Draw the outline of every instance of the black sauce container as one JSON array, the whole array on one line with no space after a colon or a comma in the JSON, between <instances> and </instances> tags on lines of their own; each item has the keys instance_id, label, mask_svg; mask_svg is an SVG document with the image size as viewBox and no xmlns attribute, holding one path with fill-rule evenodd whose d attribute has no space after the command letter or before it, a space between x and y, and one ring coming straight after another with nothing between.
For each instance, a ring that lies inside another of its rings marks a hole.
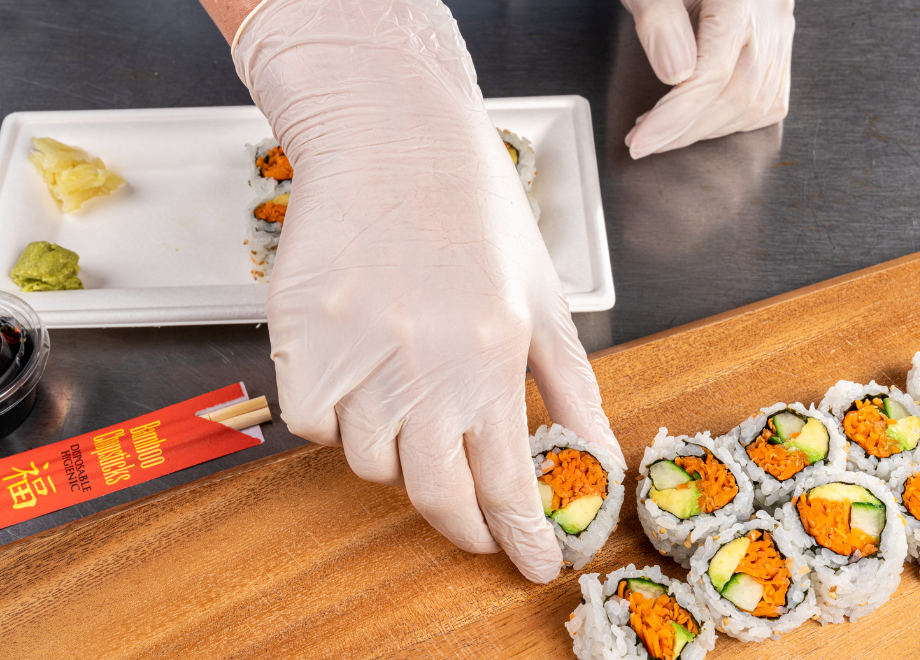
<instances>
[{"instance_id":1,"label":"black sauce container","mask_svg":"<svg viewBox=\"0 0 920 660\"><path fill-rule=\"evenodd\" d=\"M10 435L27 418L33 408L36 396L36 387L42 376L50 353L50 341L47 330L34 310L20 298L0 292L0 438Z\"/></svg>"}]
</instances>

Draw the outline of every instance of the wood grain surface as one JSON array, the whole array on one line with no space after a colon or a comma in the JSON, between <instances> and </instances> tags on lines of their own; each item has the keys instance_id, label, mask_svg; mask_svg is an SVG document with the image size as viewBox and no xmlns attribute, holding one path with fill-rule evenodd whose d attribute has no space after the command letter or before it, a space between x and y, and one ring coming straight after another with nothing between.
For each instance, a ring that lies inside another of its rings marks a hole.
<instances>
[{"instance_id":1,"label":"wood grain surface","mask_svg":"<svg viewBox=\"0 0 920 660\"><path fill-rule=\"evenodd\" d=\"M256 462L0 547L0 658L28 659L111 658L256 659L281 657L319 659L574 658L563 623L579 601L578 572L566 571L551 585L533 585L521 577L504 555L474 556L450 546L414 511L402 490L362 482L351 473L340 450L308 446ZM903 386L910 359L920 345L920 253L592 355L606 409L628 460L627 493L618 530L587 570L605 573L627 564L659 564L669 576L684 577L685 571L655 552L641 531L635 511L635 467L660 425L675 434L727 430L760 408L778 401L815 402L839 378ZM822 627L811 621L778 642L743 645L722 635L709 658L782 658L887 660L916 657L913 628L920 602L917 564L906 564L898 591L887 605L857 623ZM530 430L549 420L535 386L527 383Z\"/></svg>"}]
</instances>

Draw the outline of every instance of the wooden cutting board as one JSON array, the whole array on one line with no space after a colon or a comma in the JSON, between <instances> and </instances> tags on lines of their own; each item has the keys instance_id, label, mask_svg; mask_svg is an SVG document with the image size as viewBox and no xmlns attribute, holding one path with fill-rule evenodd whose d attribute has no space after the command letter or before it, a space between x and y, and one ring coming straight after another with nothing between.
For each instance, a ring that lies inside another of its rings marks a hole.
<instances>
[{"instance_id":1,"label":"wooden cutting board","mask_svg":"<svg viewBox=\"0 0 920 660\"><path fill-rule=\"evenodd\" d=\"M319 659L574 658L563 623L580 599L576 572L566 571L551 585L533 585L521 577L504 555L477 556L464 553L443 540L412 508L403 491L360 481L351 473L340 450L308 446L234 469L61 527L0 548L0 657L17 659L118 658L248 659L281 657ZM659 556L643 535L635 511L636 466L660 425L675 433L724 432L764 406L779 401L816 402L839 377L903 387L911 356L920 346L920 253L598 353L592 359L608 414L631 467L618 530L587 570L606 573L627 564L659 564L671 577L686 575L671 559ZM846 658L915 658L914 626L920 601L917 564L906 564L898 591L886 606L857 623L822 627L811 621L778 642L744 645L722 635L709 658ZM549 419L532 381L527 396L531 431Z\"/></svg>"}]
</instances>

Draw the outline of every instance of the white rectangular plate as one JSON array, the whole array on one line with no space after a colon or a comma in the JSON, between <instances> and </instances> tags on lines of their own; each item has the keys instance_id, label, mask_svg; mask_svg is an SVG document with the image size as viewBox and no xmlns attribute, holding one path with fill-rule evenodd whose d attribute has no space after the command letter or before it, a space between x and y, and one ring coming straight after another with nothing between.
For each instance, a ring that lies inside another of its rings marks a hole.
<instances>
[{"instance_id":1,"label":"white rectangular plate","mask_svg":"<svg viewBox=\"0 0 920 660\"><path fill-rule=\"evenodd\" d=\"M251 278L248 254L242 243L245 233L244 211L251 198L244 146L271 136L270 125L255 106L229 107L12 113L4 119L0 133L0 290L19 295L38 311L50 328L177 325L264 322L267 285L256 284ZM578 96L489 99L485 105L496 124L532 140L539 170L532 190L542 208L540 227L573 312L606 310L613 306L614 295L588 101ZM28 157L32 137L49 137L78 146L101 159L129 183L109 197L92 200L76 213L62 214ZM21 293L8 274L26 244L44 239L78 252L85 290Z\"/></svg>"}]
</instances>

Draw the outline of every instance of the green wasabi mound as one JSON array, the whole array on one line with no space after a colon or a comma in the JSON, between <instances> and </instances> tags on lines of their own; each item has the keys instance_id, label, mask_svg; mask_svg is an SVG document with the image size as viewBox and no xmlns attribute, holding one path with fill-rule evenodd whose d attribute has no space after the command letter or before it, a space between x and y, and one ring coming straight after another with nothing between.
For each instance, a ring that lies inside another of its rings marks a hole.
<instances>
[{"instance_id":1,"label":"green wasabi mound","mask_svg":"<svg viewBox=\"0 0 920 660\"><path fill-rule=\"evenodd\" d=\"M74 252L60 246L43 241L29 243L10 272L11 278L23 292L83 289L83 284L77 275L80 269L78 264L79 256Z\"/></svg>"}]
</instances>

